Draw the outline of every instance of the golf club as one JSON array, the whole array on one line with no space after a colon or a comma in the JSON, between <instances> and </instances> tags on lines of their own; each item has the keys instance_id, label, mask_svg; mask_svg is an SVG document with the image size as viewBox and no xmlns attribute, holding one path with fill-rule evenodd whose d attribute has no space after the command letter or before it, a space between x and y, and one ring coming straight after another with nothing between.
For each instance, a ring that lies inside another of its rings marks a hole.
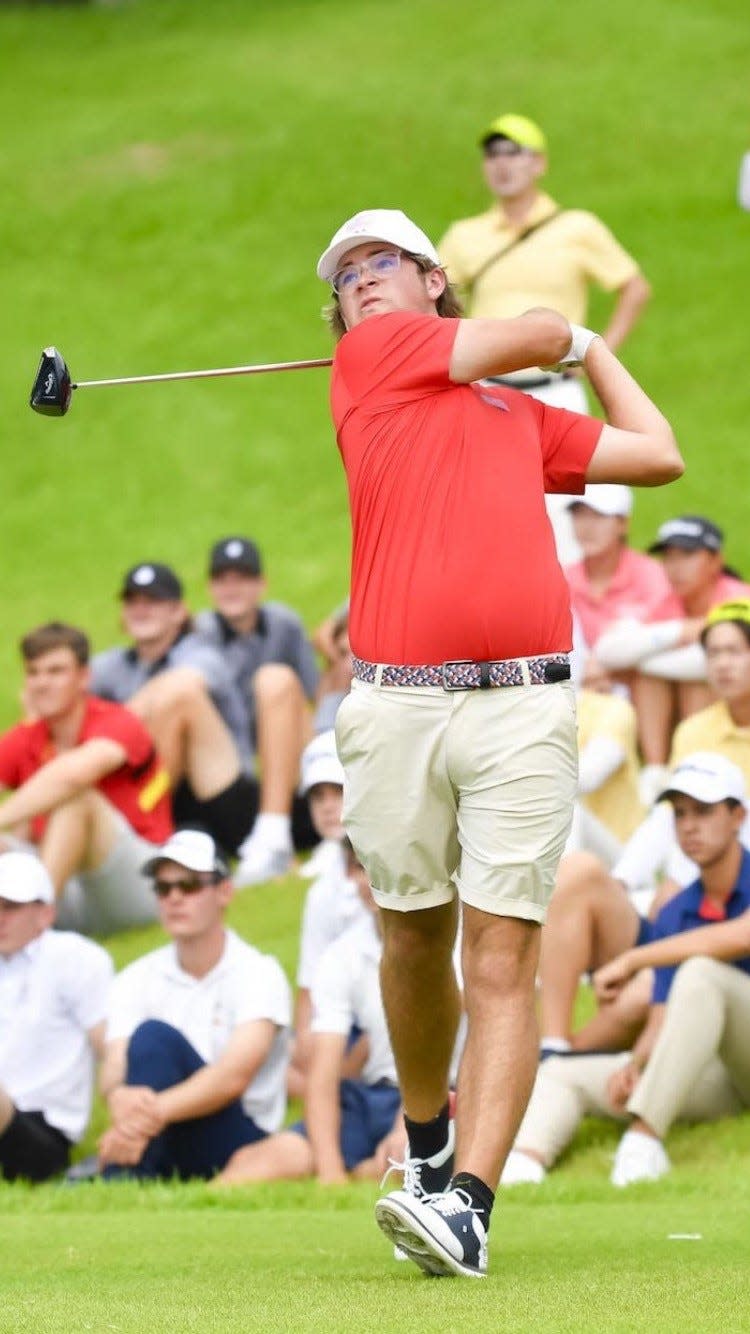
<instances>
[{"instance_id":1,"label":"golf club","mask_svg":"<svg viewBox=\"0 0 750 1334\"><path fill-rule=\"evenodd\" d=\"M43 415L64 416L70 408L73 389L221 377L306 369L331 366L331 358L302 360L265 364L256 364L224 368L185 371L72 382L67 364L57 348L50 346L43 351L30 396L30 407Z\"/></svg>"}]
</instances>

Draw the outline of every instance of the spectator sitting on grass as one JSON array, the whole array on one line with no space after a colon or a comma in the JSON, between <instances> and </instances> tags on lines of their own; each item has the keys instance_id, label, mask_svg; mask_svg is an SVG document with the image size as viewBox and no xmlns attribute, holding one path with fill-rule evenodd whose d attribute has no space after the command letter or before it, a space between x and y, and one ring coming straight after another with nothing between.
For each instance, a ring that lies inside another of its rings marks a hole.
<instances>
[{"instance_id":1,"label":"spectator sitting on grass","mask_svg":"<svg viewBox=\"0 0 750 1334\"><path fill-rule=\"evenodd\" d=\"M541 1065L531 1098L503 1174L503 1185L541 1181L572 1138L583 1115L600 1114L631 1122L618 1147L611 1178L616 1187L663 1176L671 1166L662 1142L674 1120L702 1121L739 1113L750 1106L750 895L750 855L738 839L748 803L741 770L719 755L695 754L676 768L662 797L673 805L678 839L683 850L700 868L700 877L660 909L648 943L629 949L598 971L593 981L601 1001L609 1004L632 977L645 968L654 968L652 1002L646 1024L630 1054L554 1057Z\"/></svg>"},{"instance_id":2,"label":"spectator sitting on grass","mask_svg":"<svg viewBox=\"0 0 750 1334\"><path fill-rule=\"evenodd\" d=\"M114 970L105 949L71 932L53 931L55 893L52 883L40 859L28 852L11 851L0 855L0 1176L9 1181L20 1178L39 1183L67 1168L71 1146L83 1136L90 1114L94 1077L94 1059L101 1057L109 987Z\"/></svg>"},{"instance_id":3,"label":"spectator sitting on grass","mask_svg":"<svg viewBox=\"0 0 750 1334\"><path fill-rule=\"evenodd\" d=\"M285 785L286 762L271 733L260 756L262 782L255 777L247 698L236 682L220 652L193 631L180 579L169 566L154 562L138 563L125 574L121 591L123 625L132 642L128 648L113 648L96 656L92 666L92 691L102 697L126 704L145 721L155 738L174 786L173 809L177 823L204 826L230 853L237 853L257 823L258 813L268 810L281 781ZM235 879L238 886L256 883L263 869L270 875L274 868L240 868Z\"/></svg>"},{"instance_id":4,"label":"spectator sitting on grass","mask_svg":"<svg viewBox=\"0 0 750 1334\"><path fill-rule=\"evenodd\" d=\"M351 647L348 641L348 602L346 608L332 620L330 634L325 637L330 644L328 651L328 663L318 683L318 693L315 697L315 715L311 725L315 732L324 732L334 725L339 705L351 689L352 668Z\"/></svg>"},{"instance_id":5,"label":"spectator sitting on grass","mask_svg":"<svg viewBox=\"0 0 750 1334\"><path fill-rule=\"evenodd\" d=\"M100 1162L108 1176L208 1178L221 1169L238 1147L261 1139L279 1128L284 1116L290 994L280 963L246 943L224 925L224 914L233 894L228 869L210 834L195 830L180 830L142 867L158 899L160 920L172 943L137 960L118 975L113 986L101 1083L113 1123L99 1143Z\"/></svg>"},{"instance_id":6,"label":"spectator sitting on grass","mask_svg":"<svg viewBox=\"0 0 750 1334\"><path fill-rule=\"evenodd\" d=\"M344 834L342 819L344 774L336 750L334 733L330 731L317 736L306 748L302 758L302 789L309 801L312 823L322 840L311 859L318 863L319 874L307 893L302 917L295 1011L295 1039L288 1088L291 1096L304 1097L306 1075L309 1067L311 1036L311 987L314 974L327 947L355 922L367 916L355 879L348 875L341 841ZM360 1040L347 1053L347 1073L358 1071L364 1058Z\"/></svg>"},{"instance_id":7,"label":"spectator sitting on grass","mask_svg":"<svg viewBox=\"0 0 750 1334\"><path fill-rule=\"evenodd\" d=\"M358 1177L381 1178L390 1158L404 1158L405 1138L395 1066L380 994L379 967L382 949L377 910L365 872L346 840L346 873L354 879L367 913L330 944L320 960L312 984L312 1040L305 1101L306 1119L259 1144L237 1150L217 1180L223 1185L315 1176L323 1183L346 1182L350 1173ZM348 1042L353 1025L368 1039L368 1056L358 1080L343 1077Z\"/></svg>"},{"instance_id":8,"label":"spectator sitting on grass","mask_svg":"<svg viewBox=\"0 0 750 1334\"><path fill-rule=\"evenodd\" d=\"M217 541L209 555L209 587L213 609L200 612L194 623L202 638L221 653L249 708L251 737L258 750L263 781L263 803L249 839L244 843L237 885L251 883L284 873L290 866L294 847L310 847L313 840L309 824L305 824L306 802L295 811L294 800L302 751L312 732L309 704L315 697L318 674L313 650L297 614L283 604L262 601L267 589L258 548L249 538L234 536ZM302 829L296 829L295 815L302 823Z\"/></svg>"},{"instance_id":9,"label":"spectator sitting on grass","mask_svg":"<svg viewBox=\"0 0 750 1334\"><path fill-rule=\"evenodd\" d=\"M94 934L108 934L129 925L152 921L157 913L140 871L143 861L172 831L169 776L143 722L128 709L89 694L89 642L84 632L55 621L28 633L20 643L25 672L24 700L30 717L0 736L0 787L15 790L0 808L0 832L12 832L37 843L59 898L58 923Z\"/></svg>"},{"instance_id":10,"label":"spectator sitting on grass","mask_svg":"<svg viewBox=\"0 0 750 1334\"><path fill-rule=\"evenodd\" d=\"M666 765L674 724L712 703L713 694L707 682L706 660L701 641L706 615L719 604L749 598L750 588L723 563L723 532L712 520L688 514L669 521L661 526L649 552L659 556L672 589L672 600L663 608L662 619L646 625L629 618L616 622L597 642L595 653L605 668L613 671L635 669L641 676L638 693L639 705L651 742L651 759Z\"/></svg>"}]
</instances>

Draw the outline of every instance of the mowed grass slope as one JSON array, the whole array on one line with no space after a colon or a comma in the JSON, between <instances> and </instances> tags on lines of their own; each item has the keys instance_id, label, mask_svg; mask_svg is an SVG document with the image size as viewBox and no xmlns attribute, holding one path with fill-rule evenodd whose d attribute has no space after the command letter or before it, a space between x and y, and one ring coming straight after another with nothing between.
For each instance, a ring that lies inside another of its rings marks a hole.
<instances>
[{"instance_id":1,"label":"mowed grass slope","mask_svg":"<svg viewBox=\"0 0 750 1334\"><path fill-rule=\"evenodd\" d=\"M0 338L4 566L0 655L0 726L16 718L19 679L15 643L22 630L53 615L78 621L102 647L118 635L115 592L124 567L143 557L168 559L184 573L194 606L202 600L206 548L233 528L255 535L266 553L273 595L296 604L310 626L344 595L349 574L345 490L328 420L325 372L159 387L81 391L67 419L47 421L30 413L26 401L40 348L56 341L76 378L326 355L330 343L318 313L326 295L314 275L315 258L342 217L366 205L402 206L437 238L451 219L485 207L474 142L483 123L504 109L524 110L545 124L551 139L550 189L565 205L594 208L641 260L655 290L654 302L625 356L674 421L689 465L679 486L639 496L634 533L645 542L659 520L681 510L707 511L727 526L731 561L750 571L744 460L747 411L744 366L750 218L733 203L737 168L747 137L748 28L741 0L636 0L626 8L584 0L553 10L540 0L517 7L416 0L276 2L145 0L120 6L4 5L0 11L0 81L3 290ZM532 1330L746 1329L749 1121L676 1131L669 1144L676 1170L668 1181L621 1196L605 1183L618 1131L603 1124L586 1127L579 1146L538 1194L524 1190L507 1197L492 1226L492 1277L486 1285L430 1284L394 1264L372 1221L373 1190L288 1186L219 1198L204 1187L1 1189L0 1330L258 1329ZM293 879L237 897L231 917L238 930L280 957L293 977L303 884ZM155 928L111 942L119 966L160 939ZM669 1241L670 1233L701 1233L700 1241Z\"/></svg>"},{"instance_id":2,"label":"mowed grass slope","mask_svg":"<svg viewBox=\"0 0 750 1334\"><path fill-rule=\"evenodd\" d=\"M0 12L0 79L3 294L0 352L4 550L3 641L0 647L0 719L11 720L16 708L15 638L25 627L53 615L84 622L101 646L118 634L114 593L123 568L142 557L165 557L184 571L194 602L202 599L206 548L212 539L237 527L256 535L266 553L273 594L295 602L311 624L344 594L349 573L345 492L327 415L327 373L314 371L243 380L81 391L64 421L39 419L28 410L27 397L40 348L55 341L79 378L325 355L330 342L318 314L326 294L314 275L315 259L339 220L362 205L402 205L437 237L451 219L485 206L475 143L480 128L502 108L522 108L546 125L551 140L550 188L564 204L597 210L640 259L656 290L652 307L627 350L627 359L674 420L689 463L684 482L639 499L635 536L645 541L658 520L680 508L708 509L728 525L732 560L750 565L742 486L747 411L743 369L750 220L733 202L738 162L745 147L748 28L743 0L639 0L625 8L581 0L554 10L540 0L518 6L452 5L443 0L242 3L238 0L137 0L119 5L5 5Z\"/></svg>"}]
</instances>

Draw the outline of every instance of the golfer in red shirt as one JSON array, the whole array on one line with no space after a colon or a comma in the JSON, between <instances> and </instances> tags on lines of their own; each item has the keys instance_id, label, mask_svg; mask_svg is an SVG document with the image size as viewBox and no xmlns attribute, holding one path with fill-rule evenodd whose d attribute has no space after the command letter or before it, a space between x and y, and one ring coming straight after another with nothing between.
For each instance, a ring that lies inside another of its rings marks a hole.
<instances>
[{"instance_id":1,"label":"golfer in red shirt","mask_svg":"<svg viewBox=\"0 0 750 1334\"><path fill-rule=\"evenodd\" d=\"M531 1090L537 1059L534 989L542 922L571 819L576 787L575 711L568 658L572 637L569 598L544 505L544 491L581 494L587 481L658 485L679 477L684 467L669 424L599 337L542 308L510 320L463 319L431 240L400 211L379 209L357 214L338 229L316 270L333 287L332 326L338 338L332 381L332 411L348 483L353 533L350 634L355 664L353 690L338 709L337 740L346 775L345 822L382 910L384 946L381 980L410 1140L402 1189L380 1199L375 1211L381 1228L427 1273L481 1276L486 1273L486 1238L495 1187ZM581 361L607 414L608 424L545 405L519 392L484 386L484 376ZM463 909L463 971L468 1030L458 1084L455 1151L448 1116L448 1074L460 1007L451 961L459 898Z\"/></svg>"}]
</instances>

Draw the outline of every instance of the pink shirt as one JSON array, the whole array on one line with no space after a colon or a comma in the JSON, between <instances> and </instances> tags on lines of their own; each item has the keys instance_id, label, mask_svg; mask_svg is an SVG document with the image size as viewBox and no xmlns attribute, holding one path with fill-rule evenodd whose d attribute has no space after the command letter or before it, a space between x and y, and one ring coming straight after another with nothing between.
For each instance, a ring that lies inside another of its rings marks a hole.
<instances>
[{"instance_id":1,"label":"pink shirt","mask_svg":"<svg viewBox=\"0 0 750 1334\"><path fill-rule=\"evenodd\" d=\"M721 573L718 577L710 595L710 599L706 612L726 601L750 599L750 585L727 573ZM672 590L666 609L657 616L650 616L649 620L673 620L690 618L696 614L688 612L683 600Z\"/></svg>"},{"instance_id":2,"label":"pink shirt","mask_svg":"<svg viewBox=\"0 0 750 1334\"><path fill-rule=\"evenodd\" d=\"M579 620L587 644L592 648L604 630L616 620L628 618L646 622L685 617L684 610L673 611L676 599L662 566L658 560L625 546L615 571L606 589L598 594L592 590L583 561L564 567L570 588L572 608Z\"/></svg>"}]
</instances>

